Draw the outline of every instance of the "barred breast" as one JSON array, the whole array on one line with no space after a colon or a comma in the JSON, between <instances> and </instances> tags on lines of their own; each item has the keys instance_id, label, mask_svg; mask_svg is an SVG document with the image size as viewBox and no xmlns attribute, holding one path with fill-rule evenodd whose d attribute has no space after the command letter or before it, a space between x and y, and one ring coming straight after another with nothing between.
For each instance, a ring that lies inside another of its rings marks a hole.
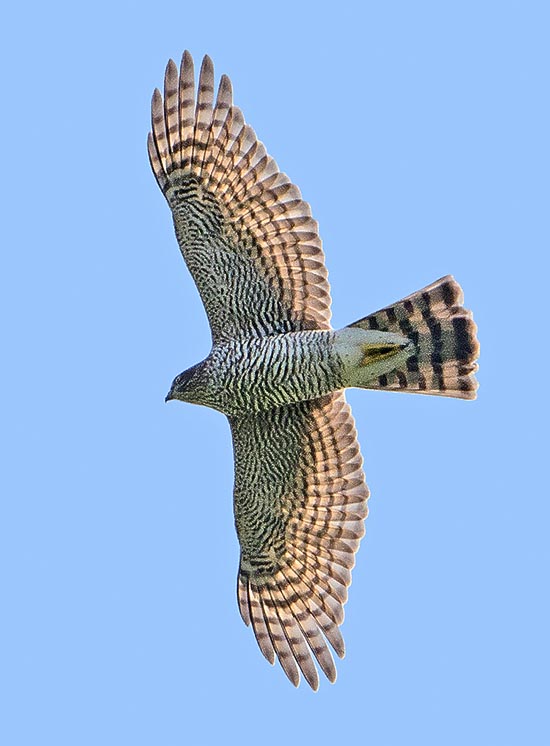
<instances>
[{"instance_id":1,"label":"barred breast","mask_svg":"<svg viewBox=\"0 0 550 746\"><path fill-rule=\"evenodd\" d=\"M342 388L344 384L342 362L334 347L335 333L331 331L311 330L263 337L232 340L226 343L215 345L206 361L210 405L230 416L234 416L276 408L287 404L315 399Z\"/></svg>"}]
</instances>

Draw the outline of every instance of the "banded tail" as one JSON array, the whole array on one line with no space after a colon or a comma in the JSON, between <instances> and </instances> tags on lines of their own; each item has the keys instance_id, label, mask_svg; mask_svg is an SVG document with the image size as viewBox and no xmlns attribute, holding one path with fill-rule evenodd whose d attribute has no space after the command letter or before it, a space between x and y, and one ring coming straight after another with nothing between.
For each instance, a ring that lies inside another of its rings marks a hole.
<instances>
[{"instance_id":1,"label":"banded tail","mask_svg":"<svg viewBox=\"0 0 550 746\"><path fill-rule=\"evenodd\" d=\"M474 375L478 368L475 361L479 354L479 344L476 336L477 328L470 311L463 307L463 292L452 276L448 275L391 306L387 307L353 323L349 327L395 333L411 341L411 353L394 369L362 384L355 384L362 388L381 389L455 397L465 399L475 399L478 385Z\"/></svg>"}]
</instances>

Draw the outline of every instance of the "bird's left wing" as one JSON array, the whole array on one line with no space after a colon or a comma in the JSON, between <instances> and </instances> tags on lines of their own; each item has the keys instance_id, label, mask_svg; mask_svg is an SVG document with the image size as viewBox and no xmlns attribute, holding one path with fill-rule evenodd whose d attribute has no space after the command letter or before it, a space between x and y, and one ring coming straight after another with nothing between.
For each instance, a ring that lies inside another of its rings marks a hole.
<instances>
[{"instance_id":1,"label":"bird's left wing","mask_svg":"<svg viewBox=\"0 0 550 746\"><path fill-rule=\"evenodd\" d=\"M312 688L319 687L314 657L329 680L335 681L336 671L327 640L341 658L344 654L344 643L339 630L356 551L364 531L363 521L367 514L368 489L365 482L353 418L342 391L320 399L230 419L235 455L234 505L236 526L241 547L241 556L238 580L238 597L241 614L246 624L252 624L259 645L265 657L273 664L276 656L290 680L298 686L301 671Z\"/></svg>"},{"instance_id":2,"label":"bird's left wing","mask_svg":"<svg viewBox=\"0 0 550 746\"><path fill-rule=\"evenodd\" d=\"M300 191L277 166L233 103L230 80L223 75L214 104L214 74L211 60L205 56L200 72L197 97L195 93L193 59L185 51L179 72L171 60L166 69L163 97L157 89L152 100L152 131L148 141L149 157L157 180L171 208L180 249L196 283L207 313L214 341L242 336L256 336L315 328L330 329L330 294L321 242L309 205L301 197Z\"/></svg>"}]
</instances>

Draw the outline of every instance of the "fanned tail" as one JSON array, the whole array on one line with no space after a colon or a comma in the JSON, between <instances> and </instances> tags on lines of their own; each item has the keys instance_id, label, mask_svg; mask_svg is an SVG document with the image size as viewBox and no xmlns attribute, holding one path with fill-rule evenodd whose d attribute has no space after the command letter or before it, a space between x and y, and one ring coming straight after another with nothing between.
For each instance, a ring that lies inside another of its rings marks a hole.
<instances>
[{"instance_id":1,"label":"fanned tail","mask_svg":"<svg viewBox=\"0 0 550 746\"><path fill-rule=\"evenodd\" d=\"M361 387L455 397L465 399L475 399L478 385L474 375L478 368L475 361L479 354L476 325L473 320L471 312L463 307L463 292L452 276L448 275L393 305L372 314L348 326L369 330L377 330L396 333L408 338L414 343L414 350L401 367L371 381Z\"/></svg>"}]
</instances>

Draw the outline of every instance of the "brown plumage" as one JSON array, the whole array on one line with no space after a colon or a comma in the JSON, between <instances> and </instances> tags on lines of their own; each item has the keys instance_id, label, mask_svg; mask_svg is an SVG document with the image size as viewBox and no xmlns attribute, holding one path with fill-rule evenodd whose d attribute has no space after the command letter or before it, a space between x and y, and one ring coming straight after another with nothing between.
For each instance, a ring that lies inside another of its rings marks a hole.
<instances>
[{"instance_id":1,"label":"brown plumage","mask_svg":"<svg viewBox=\"0 0 550 746\"><path fill-rule=\"evenodd\" d=\"M184 236L180 241L180 247L198 286L207 312L214 337L238 336L245 329L253 331L259 315L257 291L262 293L263 308L262 327L264 333L306 329L330 329L330 293L317 222L312 218L309 205L301 199L300 191L277 166L244 118L240 110L232 104L232 91L229 79L222 75L215 106L213 102L213 67L209 56L204 58L201 69L196 105L194 101L194 71L191 55L185 51L178 80L177 66L171 60L166 68L164 102L159 91L155 91L152 103L153 132L147 138L150 161L159 185L174 212L178 231L177 209L181 209L181 187L192 175L200 185L199 201L205 202L213 195L223 226L223 233L238 258L253 265L256 286L265 283L267 287L255 287L253 293L245 294L241 277L236 274L237 286L233 285L231 277L226 278L228 294L219 298L220 277L214 271L205 278L195 266ZM227 314L227 301L239 297L237 316Z\"/></svg>"},{"instance_id":2,"label":"brown plumage","mask_svg":"<svg viewBox=\"0 0 550 746\"><path fill-rule=\"evenodd\" d=\"M345 646L340 631L356 551L364 531L368 495L354 422L343 391L348 385L473 398L477 385L474 378L478 348L472 315L462 307L462 293L457 283L449 276L395 304L336 332L330 327L330 293L317 224L299 191L279 169L233 103L230 80L222 76L215 101L213 65L208 56L203 59L196 96L192 57L185 51L180 69L170 60L165 73L164 96L155 90L152 103L152 131L147 142L152 169L171 209L180 249L197 285L209 319L213 344L208 358L176 377L167 397L213 406L229 417L235 458L234 510L241 551L238 579L238 604L245 624L251 625L262 652L272 664L277 658L289 679L297 686L302 675L314 690L319 685L316 663L331 682L337 677L330 647L342 658Z\"/></svg>"},{"instance_id":3,"label":"brown plumage","mask_svg":"<svg viewBox=\"0 0 550 746\"><path fill-rule=\"evenodd\" d=\"M236 463L236 520L239 528L241 511L250 512L249 503L268 490L275 515L270 519L281 533L269 532L269 549L280 542L281 550L270 567L268 554L261 572L257 572L258 552L254 555L255 564L247 560L247 545L245 536L238 583L240 612L246 624L251 623L262 652L271 663L277 655L285 672L294 683L298 682L298 667L312 687L317 688L317 680L308 645L328 679L335 681L336 672L326 639L341 658L344 654L344 644L338 627L341 623L356 550L364 533L363 522L367 514L368 489L365 482L353 418L342 392L315 401L284 408L274 416L272 410L254 417L254 425L261 421L262 449L254 445L258 430L244 419L232 424ZM261 470L262 464L281 461L281 447L294 463L290 490L283 484L279 493L270 468Z\"/></svg>"}]
</instances>

